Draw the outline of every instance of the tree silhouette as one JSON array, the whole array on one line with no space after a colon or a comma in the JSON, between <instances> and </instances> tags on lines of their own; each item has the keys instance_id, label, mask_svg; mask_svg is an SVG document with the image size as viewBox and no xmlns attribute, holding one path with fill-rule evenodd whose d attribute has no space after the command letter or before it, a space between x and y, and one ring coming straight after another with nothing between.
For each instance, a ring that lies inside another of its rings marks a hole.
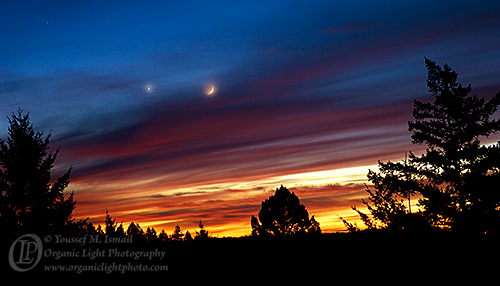
<instances>
[{"instance_id":1,"label":"tree silhouette","mask_svg":"<svg viewBox=\"0 0 500 286\"><path fill-rule=\"evenodd\" d=\"M360 231L360 230L356 222L352 223L348 222L347 220L342 217L338 216L341 221L342 219L342 223L343 221L345 227L348 232L352 233Z\"/></svg>"},{"instance_id":2,"label":"tree silhouette","mask_svg":"<svg viewBox=\"0 0 500 286\"><path fill-rule=\"evenodd\" d=\"M193 241L193 238L189 231L185 231L187 232L185 233L183 241Z\"/></svg>"},{"instance_id":3,"label":"tree silhouette","mask_svg":"<svg viewBox=\"0 0 500 286\"><path fill-rule=\"evenodd\" d=\"M300 202L297 196L286 188L282 186L277 189L274 195L272 195L261 204L261 209L258 214L259 218L257 219L253 214L251 218L252 234L254 236L279 236L304 233L320 233L321 231L319 224L312 215L310 219L306 208Z\"/></svg>"},{"instance_id":4,"label":"tree silhouette","mask_svg":"<svg viewBox=\"0 0 500 286\"><path fill-rule=\"evenodd\" d=\"M201 220L199 221L199 225L200 231L198 232L197 230L196 233L195 240L204 240L209 238L209 232L205 229L203 224Z\"/></svg>"},{"instance_id":5,"label":"tree silhouette","mask_svg":"<svg viewBox=\"0 0 500 286\"><path fill-rule=\"evenodd\" d=\"M183 240L184 234L181 230L180 226L178 225L176 225L173 233L171 237L172 242L173 241L177 241L179 242Z\"/></svg>"},{"instance_id":6,"label":"tree silhouette","mask_svg":"<svg viewBox=\"0 0 500 286\"><path fill-rule=\"evenodd\" d=\"M374 185L374 192L367 188L371 203L363 201L371 213L374 220L380 222L382 227L407 228L411 226L429 225L457 231L478 232L498 232L500 200L500 143L489 146L482 146L479 139L500 131L500 121L491 118L500 103L500 92L488 100L469 95L472 86L463 87L457 80L458 74L447 65L442 68L429 59L425 59L428 75L427 84L434 97L434 103L426 103L415 100L413 115L415 121L408 122L414 144L427 144L426 153L419 157L410 152L409 161L379 163L380 172L369 171L368 178ZM418 201L423 210L412 214L403 203L404 198L408 198L413 194L419 194L422 198ZM374 228L374 222L365 216L367 222Z\"/></svg>"},{"instance_id":7,"label":"tree silhouette","mask_svg":"<svg viewBox=\"0 0 500 286\"><path fill-rule=\"evenodd\" d=\"M369 229L379 228L400 229L424 229L430 226L422 218L421 214L414 213L410 213L409 208L404 204L404 200L410 196L416 194L418 188L418 181L414 173L416 171L414 167L404 162L392 163L391 161L384 163L379 162L380 173L369 170L368 176L368 180L372 182L374 186L374 191L367 187L366 190L370 195L369 202L362 199L362 203L366 205L372 216L371 218L353 206L352 209L358 213L365 226Z\"/></svg>"},{"instance_id":8,"label":"tree silhouette","mask_svg":"<svg viewBox=\"0 0 500 286\"><path fill-rule=\"evenodd\" d=\"M142 242L146 239L145 234L143 230L140 226L139 223L136 224L133 222L132 221L126 231L127 235L128 236L132 236L134 242Z\"/></svg>"},{"instance_id":9,"label":"tree silhouette","mask_svg":"<svg viewBox=\"0 0 500 286\"><path fill-rule=\"evenodd\" d=\"M102 226L99 224L96 229L95 234L95 235L102 236L104 235L104 231L102 230Z\"/></svg>"},{"instance_id":10,"label":"tree silhouette","mask_svg":"<svg viewBox=\"0 0 500 286\"><path fill-rule=\"evenodd\" d=\"M154 228L150 228L148 227L145 234L146 241L151 243L156 241L158 237L157 236L156 230Z\"/></svg>"},{"instance_id":11,"label":"tree silhouette","mask_svg":"<svg viewBox=\"0 0 500 286\"><path fill-rule=\"evenodd\" d=\"M500 103L500 92L489 100L468 95L471 91L471 86L464 87L457 82L457 74L447 65L442 69L432 61L425 59L429 74L427 82L430 91L435 97L434 104L424 103L416 101L413 115L416 121L409 123L409 130L413 132L412 137L414 144L428 144L427 153L420 157L412 156L412 161L417 168L419 174L424 180L420 191L424 198L419 201L424 210L424 214L433 224L454 230L484 232L498 230L500 199L500 143L489 147L480 145L480 137L484 137L500 131L500 120L491 119Z\"/></svg>"},{"instance_id":12,"label":"tree silhouette","mask_svg":"<svg viewBox=\"0 0 500 286\"><path fill-rule=\"evenodd\" d=\"M20 108L17 113L13 113L9 119L8 137L6 141L0 140L0 222L1 228L8 231L4 232L10 239L22 233L34 233L47 232L48 230L61 232L63 228L73 223L72 213L75 207L75 203L72 192L68 198L64 198L64 190L68 185L71 168L54 182L51 184L51 171L60 149L49 153L49 145L50 133L43 139L43 132L35 132L29 118L29 113L23 116L23 112Z\"/></svg>"},{"instance_id":13,"label":"tree silhouette","mask_svg":"<svg viewBox=\"0 0 500 286\"><path fill-rule=\"evenodd\" d=\"M115 236L118 237L125 237L126 235L123 225L123 222L121 222L118 226L115 231Z\"/></svg>"},{"instance_id":14,"label":"tree silhouette","mask_svg":"<svg viewBox=\"0 0 500 286\"><path fill-rule=\"evenodd\" d=\"M91 222L89 222L87 217L87 219L81 220L73 223L71 229L72 227L71 233L77 236L94 235L96 235L96 230L94 226Z\"/></svg>"},{"instance_id":15,"label":"tree silhouette","mask_svg":"<svg viewBox=\"0 0 500 286\"><path fill-rule=\"evenodd\" d=\"M106 214L104 222L105 224L105 231L106 235L114 237L115 236L117 224L115 219L111 217L111 216L108 212L108 210L106 210Z\"/></svg>"},{"instance_id":16,"label":"tree silhouette","mask_svg":"<svg viewBox=\"0 0 500 286\"><path fill-rule=\"evenodd\" d=\"M158 236L158 240L161 242L167 242L171 239L168 236L168 235L163 229Z\"/></svg>"}]
</instances>

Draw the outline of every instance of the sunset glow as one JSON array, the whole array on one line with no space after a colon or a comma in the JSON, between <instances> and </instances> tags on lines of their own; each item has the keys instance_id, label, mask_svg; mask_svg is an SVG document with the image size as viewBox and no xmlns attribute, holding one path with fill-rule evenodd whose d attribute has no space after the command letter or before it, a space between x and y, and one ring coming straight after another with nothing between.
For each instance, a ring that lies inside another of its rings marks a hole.
<instances>
[{"instance_id":1,"label":"sunset glow","mask_svg":"<svg viewBox=\"0 0 500 286\"><path fill-rule=\"evenodd\" d=\"M273 177L252 181L238 181L213 184L187 186L180 188L148 188L144 190L136 184L130 184L125 191L116 193L111 191L119 187L115 185L108 186L110 198L102 196L103 204L121 222L126 226L132 221L140 223L141 227L154 227L158 232L162 229L168 232L172 231L177 223L193 233L196 231L198 221L202 220L212 233L222 236L233 236L248 235L251 230L249 222L249 217L258 213L261 202L274 192L277 186L283 184L298 195L302 202L306 205L309 212L314 215L321 224L323 231L330 232L343 230L343 223L339 220L338 215L356 221L356 213L350 209L350 204L356 204L362 209L359 199L366 196L364 185L368 168L376 170L377 166L363 166L334 170L322 171ZM98 207L95 213L89 214L87 207L85 210L91 219L99 223L103 216ZM222 223L225 217L233 217L230 224ZM131 203L111 203L117 198ZM195 209L197 214L192 214L187 211ZM80 190L79 184L75 183L73 187ZM86 189L90 186L82 186L81 189ZM75 215L79 215L77 207ZM149 182L144 182L145 187ZM334 205L338 206L333 210Z\"/></svg>"},{"instance_id":2,"label":"sunset glow","mask_svg":"<svg viewBox=\"0 0 500 286\"><path fill-rule=\"evenodd\" d=\"M71 181L66 193L74 191L77 203L73 217L102 225L106 211L126 227L132 222L171 234L176 225L194 234L200 220L214 237L251 235L250 217L258 213L262 202L282 185L294 192L319 223L323 232L344 231L344 226L339 216L363 226L351 205L364 210L361 199L366 198L367 170L377 170L378 161L401 161L408 150L421 155L426 146L412 144L408 124L412 117L414 99L429 101L424 57L453 66L464 85L472 84L472 93L488 98L500 90L500 1L460 1L291 1L234 2L210 1L210 18L206 1L148 1L146 5L127 1L118 3L67 1L28 5L12 0L2 5L0 60L0 138L7 138L8 121L4 118L19 107L30 114L35 130L51 131L50 145L53 151L60 147L52 179L56 178L72 166ZM500 139L497 133L482 143L489 144ZM412 210L416 208L416 197L412 202Z\"/></svg>"}]
</instances>

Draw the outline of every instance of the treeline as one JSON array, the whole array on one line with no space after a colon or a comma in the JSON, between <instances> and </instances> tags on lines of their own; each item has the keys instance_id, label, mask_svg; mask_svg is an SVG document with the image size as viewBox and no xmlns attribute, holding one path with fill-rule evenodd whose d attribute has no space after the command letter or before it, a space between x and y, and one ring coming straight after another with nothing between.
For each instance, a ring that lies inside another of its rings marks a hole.
<instances>
[{"instance_id":1,"label":"treeline","mask_svg":"<svg viewBox=\"0 0 500 286\"><path fill-rule=\"evenodd\" d=\"M0 230L0 242L6 245L24 234L36 234L40 236L58 234L68 236L80 236L87 235L100 236L104 235L115 238L128 237L132 236L134 242L155 242L203 240L211 237L200 219L199 224L199 230L192 234L188 231L183 232L178 224L170 235L163 230L159 233L152 227L145 230L137 223L131 222L126 230L122 223L118 224L107 211L104 220L104 226L99 225L95 226L88 218L77 220L72 216L76 204L73 191L68 197L63 194L69 183L72 166L54 182L51 182L51 172L58 155L59 149L54 152L49 152L49 141L51 134L44 136L43 132L35 131L29 117L29 113L24 114L23 110L19 109L9 117L8 137L6 141L0 139Z\"/></svg>"},{"instance_id":2,"label":"treeline","mask_svg":"<svg viewBox=\"0 0 500 286\"><path fill-rule=\"evenodd\" d=\"M199 222L199 231L195 231L193 236L189 231L183 232L180 226L176 225L171 235L169 235L163 229L158 234L154 227L149 227L144 231L138 222L137 223L131 222L125 231L123 223L118 224L114 218L106 210L106 215L104 219L104 227L99 224L95 227L93 223L88 221L88 219L83 220L78 223L75 229L74 234L78 236L90 235L95 236L103 236L105 235L112 238L120 238L133 237L133 242L149 242L153 243L162 242L177 242L199 240L204 240L210 238L211 236L201 220Z\"/></svg>"},{"instance_id":3,"label":"treeline","mask_svg":"<svg viewBox=\"0 0 500 286\"><path fill-rule=\"evenodd\" d=\"M353 206L368 230L410 230L417 232L441 231L482 234L500 234L500 142L487 146L481 144L480 139L500 132L500 120L494 116L500 103L500 92L488 100L470 95L471 85L465 87L458 83L458 74L446 65L442 68L432 61L425 59L428 72L427 85L435 100L432 104L415 100L413 114L415 121L408 122L409 130L412 134L413 143L427 146L426 152L420 156L409 152L409 158L399 162L379 162L379 171L368 170L367 178L372 184L371 188L367 186L368 200L361 200L370 213L364 213ZM29 113L25 114L20 109L9 118L8 137L6 141L0 139L0 216L1 242L13 240L24 234L106 235L112 237L133 237L137 241L185 241L206 239L210 237L202 222L198 222L200 229L193 235L188 230L184 233L178 224L169 236L163 229L159 234L153 227L143 230L138 223L132 222L126 229L107 213L103 225L94 226L88 218L77 221L72 217L75 208L74 193L64 196L64 191L69 185L71 167L55 181L51 181L51 172L59 151L49 152L50 133L46 136L41 132L35 132L29 118ZM308 212L297 196L281 185L274 194L262 202L258 215L249 217L253 237L278 237L296 235L311 237L321 233L320 225ZM418 195L420 209L412 212L404 202ZM341 218L349 232L357 233L362 230L355 224Z\"/></svg>"}]
</instances>

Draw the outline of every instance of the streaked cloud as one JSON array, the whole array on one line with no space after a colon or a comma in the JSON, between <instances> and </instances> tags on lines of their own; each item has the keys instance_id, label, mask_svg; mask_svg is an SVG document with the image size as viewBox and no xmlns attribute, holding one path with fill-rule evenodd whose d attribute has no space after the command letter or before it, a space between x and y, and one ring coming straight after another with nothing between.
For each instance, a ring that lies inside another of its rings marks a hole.
<instances>
[{"instance_id":1,"label":"streaked cloud","mask_svg":"<svg viewBox=\"0 0 500 286\"><path fill-rule=\"evenodd\" d=\"M481 96L490 96L499 91L500 65L500 5L490 1L404 1L317 1L313 3L298 1L261 1L249 3L204 2L200 1L176 2L152 1L142 5L128 1L99 3L94 1L87 3L50 1L23 6L20 2L5 3L0 37L6 45L0 45L0 113L6 115L20 107L30 112L35 128L52 132L52 147L62 147L54 176L73 165L70 190L75 190L77 203L76 217L90 217L93 222L101 222L107 208L118 221L138 221L143 225L171 231L176 223L187 229L194 229L201 218L212 233L222 235L244 235L250 232L250 216L257 213L261 202L282 184L294 191L327 232L343 228L336 214L354 219L356 214L349 208L365 195L366 172L379 161L402 159L408 149L419 153L425 146L412 146L406 122L411 119L414 99L430 100L426 85L425 56L442 64L447 63L458 72L460 81L473 86L473 92ZM215 84L218 92L212 97L204 96L207 84ZM7 121L0 121L0 137L6 137ZM209 7L211 17L205 17Z\"/></svg>"}]
</instances>

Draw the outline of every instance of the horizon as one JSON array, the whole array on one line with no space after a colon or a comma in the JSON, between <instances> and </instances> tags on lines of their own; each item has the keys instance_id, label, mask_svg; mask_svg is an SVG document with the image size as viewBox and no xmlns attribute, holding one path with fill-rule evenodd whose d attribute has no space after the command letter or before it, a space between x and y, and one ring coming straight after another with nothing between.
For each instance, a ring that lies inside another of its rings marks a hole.
<instances>
[{"instance_id":1,"label":"horizon","mask_svg":"<svg viewBox=\"0 0 500 286\"><path fill-rule=\"evenodd\" d=\"M89 218L94 225L103 224L106 211L126 228L131 222L171 233L176 225L193 234L200 219L212 236L242 236L251 234L250 217L258 213L261 205L281 184L295 193L311 215L315 216L323 232L335 232L345 229L337 214L362 226L351 204L362 210L367 170L376 168L378 162L403 160L405 152L424 153L425 146L412 144L407 122L412 119L413 100L432 101L426 82L425 56L441 66L447 64L458 73L458 81L465 86L472 84L472 95L489 98L500 91L500 3L464 1L386 1L382 2L358 1L343 3L327 1L275 1L240 3L191 1L180 3L149 2L145 5L130 1L74 3L62 1L18 1L2 4L0 59L0 114L9 115L19 107L29 113L36 130L52 131L51 149L61 148L53 173L53 179L73 165L68 192L75 191L76 206L73 216L77 219ZM0 138L6 138L8 122L0 119ZM500 141L500 134L482 139L484 145Z\"/></svg>"}]
</instances>

